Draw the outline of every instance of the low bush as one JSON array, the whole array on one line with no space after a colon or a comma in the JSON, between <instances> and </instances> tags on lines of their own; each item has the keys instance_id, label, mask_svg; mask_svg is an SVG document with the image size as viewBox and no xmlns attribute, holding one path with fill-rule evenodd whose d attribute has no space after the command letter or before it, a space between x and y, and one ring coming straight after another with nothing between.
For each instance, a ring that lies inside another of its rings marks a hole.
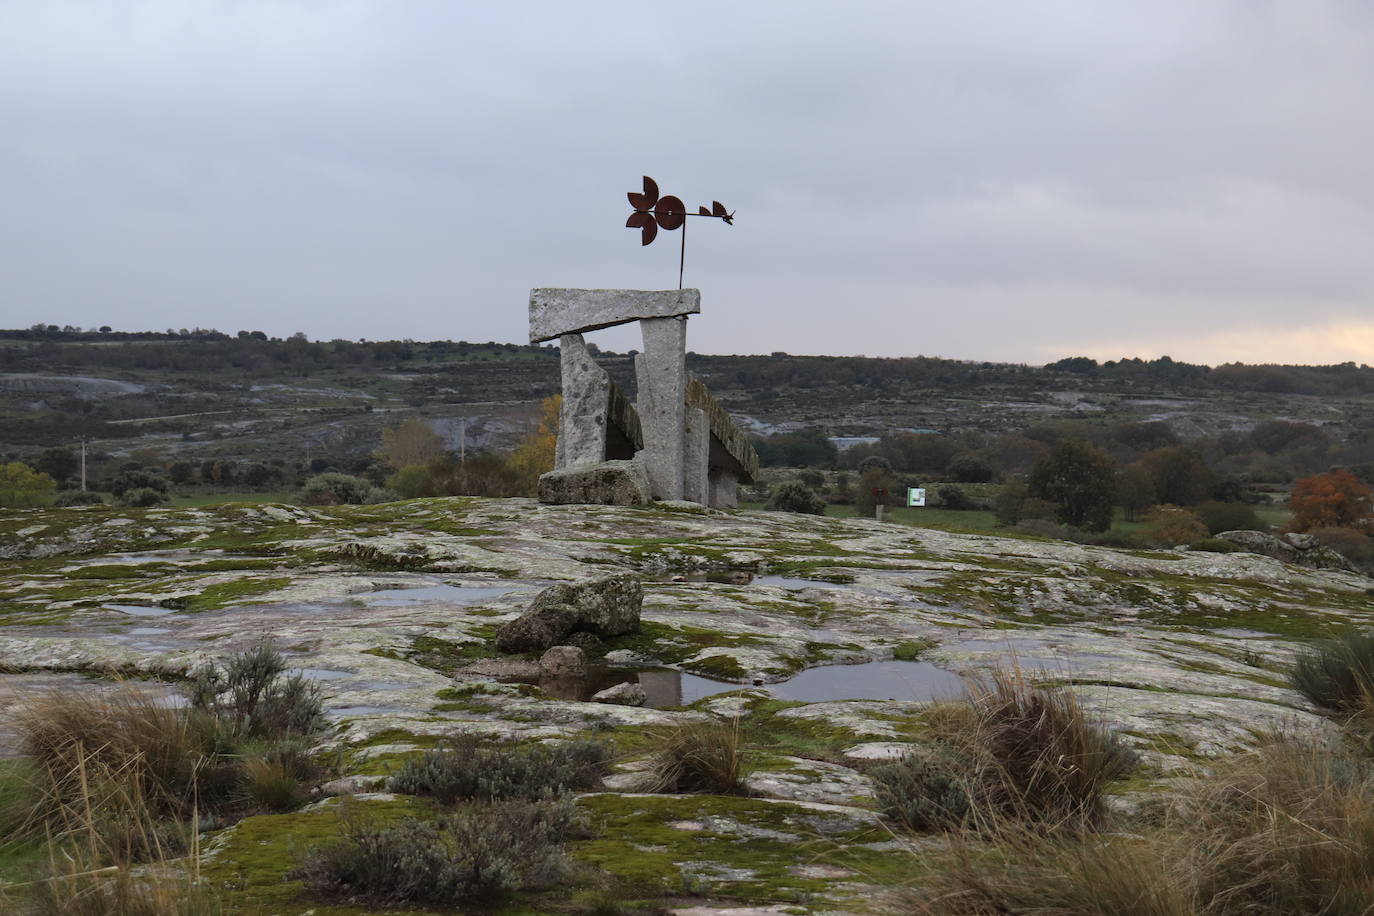
<instances>
[{"instance_id":1,"label":"low bush","mask_svg":"<svg viewBox=\"0 0 1374 916\"><path fill-rule=\"evenodd\" d=\"M1173 505L1159 505L1149 510L1144 517L1144 526L1136 535L1137 540L1144 545L1169 547L1197 542L1209 537L1208 528L1198 516L1190 510Z\"/></svg>"},{"instance_id":2,"label":"low bush","mask_svg":"<svg viewBox=\"0 0 1374 916\"><path fill-rule=\"evenodd\" d=\"M746 794L742 779L743 747L738 720L689 723L660 734L650 768L646 791L670 793Z\"/></svg>"},{"instance_id":3,"label":"low bush","mask_svg":"<svg viewBox=\"0 0 1374 916\"><path fill-rule=\"evenodd\" d=\"M165 493L149 487L139 487L127 490L116 498L116 505L125 507L146 508L160 505L169 499Z\"/></svg>"},{"instance_id":4,"label":"low bush","mask_svg":"<svg viewBox=\"0 0 1374 916\"><path fill-rule=\"evenodd\" d=\"M331 897L378 906L428 902L443 906L460 902L493 900L523 890L550 888L564 880L570 868L563 846L565 840L582 832L585 828L571 799L551 801L507 801L476 804L439 815L432 823L408 819L391 827L345 820L341 842L311 850L290 876Z\"/></svg>"},{"instance_id":5,"label":"low bush","mask_svg":"<svg viewBox=\"0 0 1374 916\"><path fill-rule=\"evenodd\" d=\"M305 505L363 504L382 502L395 497L392 493L375 487L369 480L338 472L325 472L308 479L296 497L296 502Z\"/></svg>"},{"instance_id":6,"label":"low bush","mask_svg":"<svg viewBox=\"0 0 1374 916\"><path fill-rule=\"evenodd\" d=\"M1233 542L1222 538L1210 537L1195 542L1190 545L1190 549L1199 551L1217 553L1232 553L1240 551L1240 547Z\"/></svg>"},{"instance_id":7,"label":"low bush","mask_svg":"<svg viewBox=\"0 0 1374 916\"><path fill-rule=\"evenodd\" d=\"M1231 530L1246 530L1265 531L1269 528L1259 517L1252 506L1239 502L1224 502L1213 500L1197 505L1193 510L1212 535Z\"/></svg>"},{"instance_id":8,"label":"low bush","mask_svg":"<svg viewBox=\"0 0 1374 916\"><path fill-rule=\"evenodd\" d=\"M913 752L900 760L878 766L870 772L880 810L887 819L913 832L925 832L963 826L970 817L972 804L967 783L970 773L946 753Z\"/></svg>"},{"instance_id":9,"label":"low bush","mask_svg":"<svg viewBox=\"0 0 1374 916\"><path fill-rule=\"evenodd\" d=\"M1316 705L1331 711L1349 715L1374 707L1374 631L1348 631L1335 638L1321 642L1297 656L1291 675L1292 686Z\"/></svg>"},{"instance_id":10,"label":"low bush","mask_svg":"<svg viewBox=\"0 0 1374 916\"><path fill-rule=\"evenodd\" d=\"M778 485L773 491L767 505L768 510L783 511L805 514L824 515L826 502L801 480L787 480Z\"/></svg>"},{"instance_id":11,"label":"low bush","mask_svg":"<svg viewBox=\"0 0 1374 916\"><path fill-rule=\"evenodd\" d=\"M54 505L58 507L68 507L90 505L101 505L104 501L100 494L91 491L75 490L59 491L55 497Z\"/></svg>"},{"instance_id":12,"label":"low bush","mask_svg":"<svg viewBox=\"0 0 1374 916\"><path fill-rule=\"evenodd\" d=\"M944 508L955 510L970 510L980 508L980 504L966 493L963 488L955 484L946 484L938 487L936 491L940 505Z\"/></svg>"},{"instance_id":13,"label":"low bush","mask_svg":"<svg viewBox=\"0 0 1374 916\"><path fill-rule=\"evenodd\" d=\"M292 735L311 735L324 727L323 700L319 686L300 675L285 677L286 663L282 655L270 646L263 645L230 657L222 666L210 665L193 672L190 682L190 697L192 706L211 715L237 738L271 738Z\"/></svg>"},{"instance_id":14,"label":"low bush","mask_svg":"<svg viewBox=\"0 0 1374 916\"><path fill-rule=\"evenodd\" d=\"M575 740L552 746L543 745L502 747L486 744L475 735L459 735L448 740L443 746L406 760L399 771L390 781L390 790L405 794L427 796L448 804L463 800L538 799L573 790L598 789L609 768L610 758L606 746L593 741Z\"/></svg>"}]
</instances>

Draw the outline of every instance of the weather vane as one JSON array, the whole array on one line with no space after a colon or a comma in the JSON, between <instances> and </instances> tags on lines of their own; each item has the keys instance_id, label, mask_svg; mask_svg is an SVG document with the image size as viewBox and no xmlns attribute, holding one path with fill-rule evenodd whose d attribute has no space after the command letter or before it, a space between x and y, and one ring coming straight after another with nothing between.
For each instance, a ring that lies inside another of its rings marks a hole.
<instances>
[{"instance_id":1,"label":"weather vane","mask_svg":"<svg viewBox=\"0 0 1374 916\"><path fill-rule=\"evenodd\" d=\"M656 182L648 176L644 176L644 189L642 193L630 191L627 196L634 211L627 220L626 227L641 229L641 246L646 246L655 240L659 227L668 232L682 228L679 274L679 288L682 288L683 270L685 263L686 216L697 216L718 218L728 225L733 225L734 212L728 212L723 204L714 200L711 207L700 206L697 213L690 213L681 199L673 195L661 196Z\"/></svg>"}]
</instances>

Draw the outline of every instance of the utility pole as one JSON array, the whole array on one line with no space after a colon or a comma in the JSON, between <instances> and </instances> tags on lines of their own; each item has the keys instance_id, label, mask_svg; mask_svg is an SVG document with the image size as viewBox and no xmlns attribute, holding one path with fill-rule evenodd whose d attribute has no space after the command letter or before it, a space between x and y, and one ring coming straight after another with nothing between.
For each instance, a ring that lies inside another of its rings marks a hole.
<instances>
[{"instance_id":1,"label":"utility pole","mask_svg":"<svg viewBox=\"0 0 1374 916\"><path fill-rule=\"evenodd\" d=\"M87 490L86 453L86 440L83 436L81 440L81 460L80 465L81 487L82 493Z\"/></svg>"}]
</instances>

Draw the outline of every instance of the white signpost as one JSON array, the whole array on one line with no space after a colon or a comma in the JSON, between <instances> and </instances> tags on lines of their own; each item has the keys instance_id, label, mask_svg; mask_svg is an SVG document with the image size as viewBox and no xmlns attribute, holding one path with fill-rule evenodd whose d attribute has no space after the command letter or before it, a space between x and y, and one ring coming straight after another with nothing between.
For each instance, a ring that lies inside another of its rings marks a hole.
<instances>
[{"instance_id":1,"label":"white signpost","mask_svg":"<svg viewBox=\"0 0 1374 916\"><path fill-rule=\"evenodd\" d=\"M926 494L925 488L908 488L908 507L924 507Z\"/></svg>"}]
</instances>

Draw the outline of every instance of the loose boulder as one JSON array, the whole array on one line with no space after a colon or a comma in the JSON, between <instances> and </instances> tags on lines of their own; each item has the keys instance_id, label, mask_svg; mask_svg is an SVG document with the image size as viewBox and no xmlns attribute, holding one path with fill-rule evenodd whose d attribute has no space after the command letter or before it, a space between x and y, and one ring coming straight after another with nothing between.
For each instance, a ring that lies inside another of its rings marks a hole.
<instances>
[{"instance_id":1,"label":"loose boulder","mask_svg":"<svg viewBox=\"0 0 1374 916\"><path fill-rule=\"evenodd\" d=\"M577 623L577 614L572 608L548 603L530 609L520 617L501 626L496 633L497 646L500 651L510 653L541 651L561 642Z\"/></svg>"},{"instance_id":2,"label":"loose boulder","mask_svg":"<svg viewBox=\"0 0 1374 916\"><path fill-rule=\"evenodd\" d=\"M560 644L574 631L589 633L599 637L612 637L635 631L639 626L643 595L639 579L635 575L623 574L595 578L573 584L555 584L541 591L531 603L528 610L520 617L503 625L496 634L497 647L504 652L541 651Z\"/></svg>"},{"instance_id":3,"label":"loose boulder","mask_svg":"<svg viewBox=\"0 0 1374 916\"><path fill-rule=\"evenodd\" d=\"M647 694L643 687L637 683L623 682L596 693L591 698L593 702L631 706L643 706L647 701Z\"/></svg>"},{"instance_id":4,"label":"loose boulder","mask_svg":"<svg viewBox=\"0 0 1374 916\"><path fill-rule=\"evenodd\" d=\"M576 679L585 677L587 670L585 655L581 649L573 646L558 645L550 648L541 656L539 664L541 677L568 679Z\"/></svg>"},{"instance_id":5,"label":"loose boulder","mask_svg":"<svg viewBox=\"0 0 1374 916\"><path fill-rule=\"evenodd\" d=\"M598 464L575 466L556 470L541 475L538 482L538 498L541 503L560 505L571 504L594 504L624 506L643 505L653 501L649 480L641 463L634 460L610 460Z\"/></svg>"}]
</instances>

